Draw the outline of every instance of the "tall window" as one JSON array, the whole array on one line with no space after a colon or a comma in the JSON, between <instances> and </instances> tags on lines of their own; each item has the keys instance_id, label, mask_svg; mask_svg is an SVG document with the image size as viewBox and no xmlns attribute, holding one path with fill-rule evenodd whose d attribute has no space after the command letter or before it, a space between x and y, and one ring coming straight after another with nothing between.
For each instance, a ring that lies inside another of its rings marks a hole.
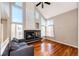
<instances>
[{"instance_id":1,"label":"tall window","mask_svg":"<svg viewBox=\"0 0 79 59\"><path fill-rule=\"evenodd\" d=\"M17 6L12 6L12 22L21 23L22 23L23 19L22 21L23 17L23 13L22 15L23 11L22 13L22 8L20 8Z\"/></svg>"},{"instance_id":2,"label":"tall window","mask_svg":"<svg viewBox=\"0 0 79 59\"><path fill-rule=\"evenodd\" d=\"M19 39L23 38L23 10L22 5L23 7L22 3L18 2L16 4L15 2L12 6L12 27L11 25L12 29L11 32L12 38L16 38Z\"/></svg>"},{"instance_id":3,"label":"tall window","mask_svg":"<svg viewBox=\"0 0 79 59\"><path fill-rule=\"evenodd\" d=\"M46 36L53 37L54 37L54 31L53 28L54 30L53 25L54 25L53 20L47 20L46 23Z\"/></svg>"},{"instance_id":4,"label":"tall window","mask_svg":"<svg viewBox=\"0 0 79 59\"><path fill-rule=\"evenodd\" d=\"M41 17L41 37L45 36L45 19Z\"/></svg>"}]
</instances>

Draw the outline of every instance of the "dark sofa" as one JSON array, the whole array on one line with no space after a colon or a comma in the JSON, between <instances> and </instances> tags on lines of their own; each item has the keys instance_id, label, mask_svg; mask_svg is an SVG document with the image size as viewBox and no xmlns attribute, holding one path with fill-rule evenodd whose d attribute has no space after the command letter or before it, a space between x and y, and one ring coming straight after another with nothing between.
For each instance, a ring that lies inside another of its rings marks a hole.
<instances>
[{"instance_id":1,"label":"dark sofa","mask_svg":"<svg viewBox=\"0 0 79 59\"><path fill-rule=\"evenodd\" d=\"M33 45L27 45L27 43L25 42L18 42L20 41L15 39L11 41L10 41L3 54L3 56L34 56L34 49Z\"/></svg>"}]
</instances>

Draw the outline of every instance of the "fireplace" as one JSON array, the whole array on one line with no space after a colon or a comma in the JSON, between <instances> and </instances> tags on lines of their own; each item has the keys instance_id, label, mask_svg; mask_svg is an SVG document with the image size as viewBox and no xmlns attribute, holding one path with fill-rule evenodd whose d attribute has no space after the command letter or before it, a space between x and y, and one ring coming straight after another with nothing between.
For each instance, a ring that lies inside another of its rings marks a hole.
<instances>
[{"instance_id":1,"label":"fireplace","mask_svg":"<svg viewBox=\"0 0 79 59\"><path fill-rule=\"evenodd\" d=\"M41 30L24 30L24 37L27 42L36 41L40 40L41 36Z\"/></svg>"}]
</instances>

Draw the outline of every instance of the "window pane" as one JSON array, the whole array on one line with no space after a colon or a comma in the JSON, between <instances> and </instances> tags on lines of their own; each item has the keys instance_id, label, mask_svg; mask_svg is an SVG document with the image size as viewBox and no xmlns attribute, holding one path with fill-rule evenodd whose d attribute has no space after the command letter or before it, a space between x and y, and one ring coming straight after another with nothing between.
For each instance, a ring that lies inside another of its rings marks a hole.
<instances>
[{"instance_id":1,"label":"window pane","mask_svg":"<svg viewBox=\"0 0 79 59\"><path fill-rule=\"evenodd\" d=\"M54 33L53 28L54 25L52 24L54 24L53 21L54 20L47 20L46 25L46 36L53 37L54 37Z\"/></svg>"},{"instance_id":2,"label":"window pane","mask_svg":"<svg viewBox=\"0 0 79 59\"><path fill-rule=\"evenodd\" d=\"M53 20L47 20L46 24L47 22L47 26L52 25L53 25Z\"/></svg>"},{"instance_id":3,"label":"window pane","mask_svg":"<svg viewBox=\"0 0 79 59\"><path fill-rule=\"evenodd\" d=\"M41 25L45 26L45 18L44 20L41 16Z\"/></svg>"},{"instance_id":4,"label":"window pane","mask_svg":"<svg viewBox=\"0 0 79 59\"><path fill-rule=\"evenodd\" d=\"M23 26L20 24L16 24L16 38L21 39L23 38Z\"/></svg>"},{"instance_id":5,"label":"window pane","mask_svg":"<svg viewBox=\"0 0 79 59\"><path fill-rule=\"evenodd\" d=\"M45 27L43 26L41 26L41 37L45 36Z\"/></svg>"},{"instance_id":6,"label":"window pane","mask_svg":"<svg viewBox=\"0 0 79 59\"><path fill-rule=\"evenodd\" d=\"M22 9L15 6L12 6L12 22L22 23L23 16L22 11Z\"/></svg>"},{"instance_id":7,"label":"window pane","mask_svg":"<svg viewBox=\"0 0 79 59\"><path fill-rule=\"evenodd\" d=\"M53 37L54 37L53 26L48 26L46 29L46 36Z\"/></svg>"},{"instance_id":8,"label":"window pane","mask_svg":"<svg viewBox=\"0 0 79 59\"><path fill-rule=\"evenodd\" d=\"M17 2L14 4L20 7L24 6L23 5L23 3L21 2Z\"/></svg>"},{"instance_id":9,"label":"window pane","mask_svg":"<svg viewBox=\"0 0 79 59\"><path fill-rule=\"evenodd\" d=\"M23 37L23 25L21 24L12 23L11 29L12 27L11 32L11 38L14 39L12 38L22 39Z\"/></svg>"}]
</instances>

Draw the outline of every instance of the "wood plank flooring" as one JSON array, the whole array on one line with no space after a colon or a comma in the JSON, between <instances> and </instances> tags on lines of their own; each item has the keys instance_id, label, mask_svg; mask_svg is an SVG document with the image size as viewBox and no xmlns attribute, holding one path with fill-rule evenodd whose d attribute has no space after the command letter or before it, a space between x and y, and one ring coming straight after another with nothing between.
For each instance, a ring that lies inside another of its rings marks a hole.
<instances>
[{"instance_id":1,"label":"wood plank flooring","mask_svg":"<svg viewBox=\"0 0 79 59\"><path fill-rule=\"evenodd\" d=\"M34 43L33 42L34 48L34 55L37 56L77 56L78 54L78 50L79 49L75 48L65 45L55 42L47 40L43 40L45 41L40 42L42 41Z\"/></svg>"}]
</instances>

